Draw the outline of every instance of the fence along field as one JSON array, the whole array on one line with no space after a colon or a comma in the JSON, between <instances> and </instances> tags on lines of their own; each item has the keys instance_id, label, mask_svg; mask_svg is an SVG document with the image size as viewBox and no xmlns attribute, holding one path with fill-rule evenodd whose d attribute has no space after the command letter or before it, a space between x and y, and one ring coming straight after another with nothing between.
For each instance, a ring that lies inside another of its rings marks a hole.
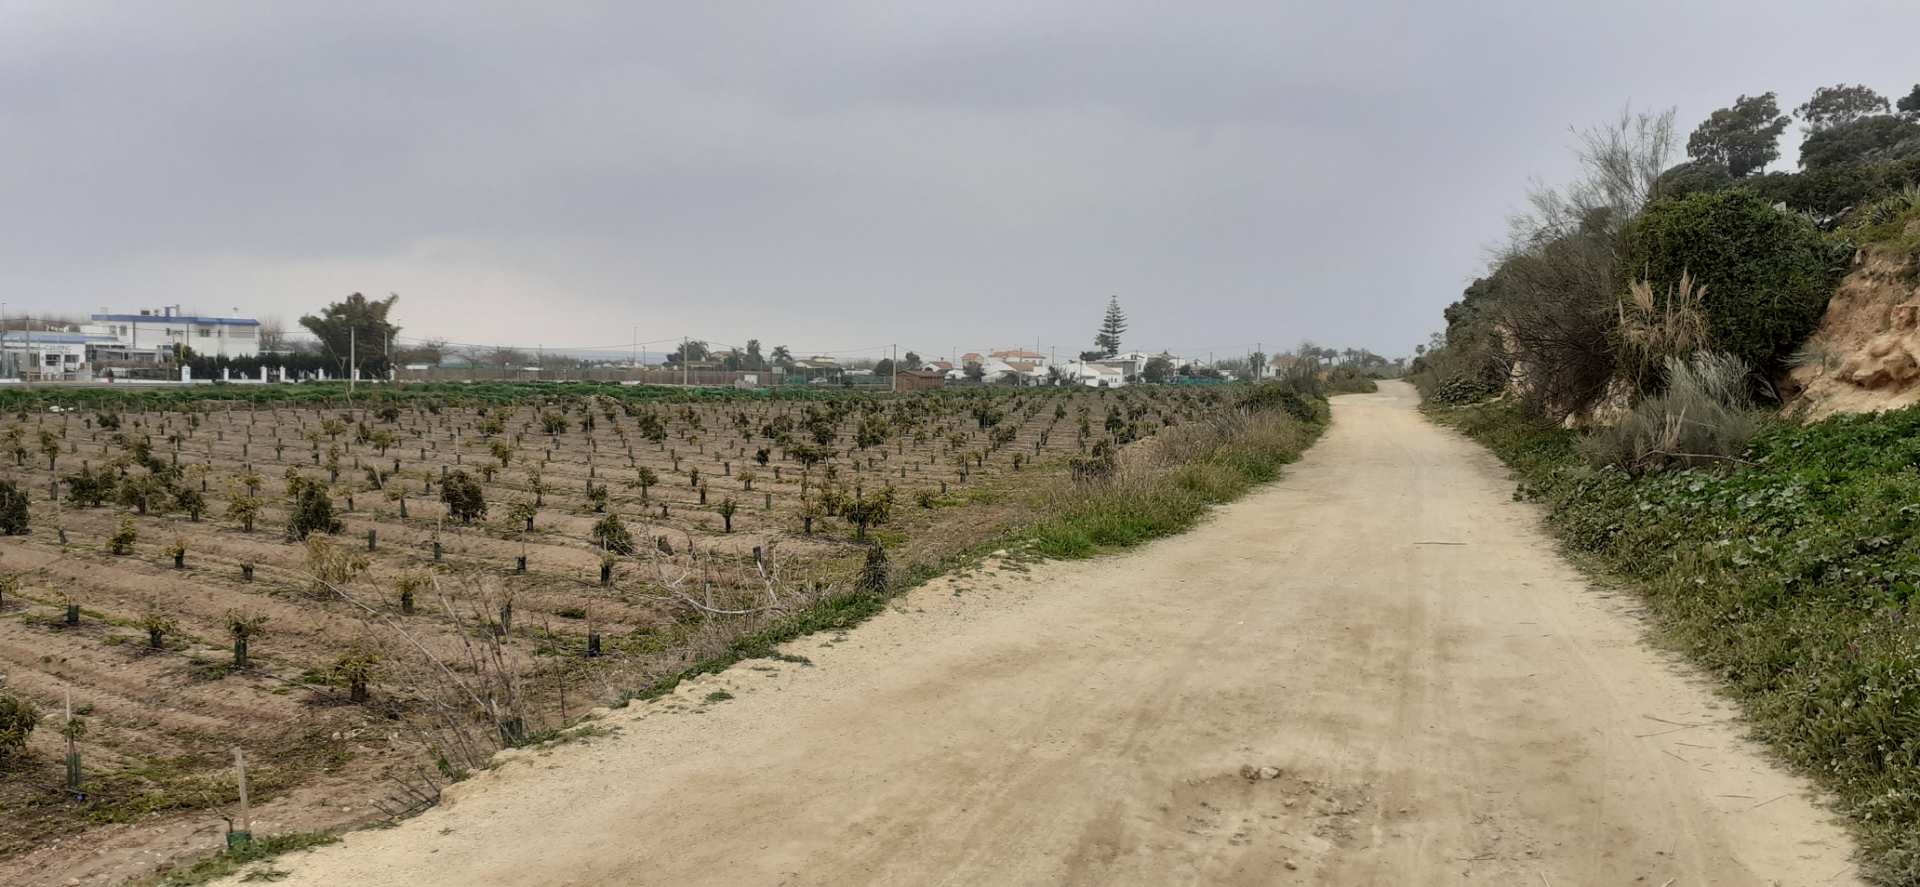
<instances>
[{"instance_id":1,"label":"fence along field","mask_svg":"<svg viewBox=\"0 0 1920 887\"><path fill-rule=\"evenodd\" d=\"M236 800L230 749L246 749L253 797L271 797L324 777L336 802L397 812L426 803L502 745L535 740L588 710L644 691L779 616L861 583L884 582L889 563L934 563L1030 518L1036 481L1110 470L1119 447L1231 407L1221 390L1132 388L791 399L523 394L480 405L443 395L335 403L195 402L14 412L0 428L0 461L14 487L32 497L30 531L0 538L0 692L31 701L45 718L0 783L0 858L95 825L194 811L209 819ZM72 699L78 782L67 768L64 705Z\"/></svg>"}]
</instances>

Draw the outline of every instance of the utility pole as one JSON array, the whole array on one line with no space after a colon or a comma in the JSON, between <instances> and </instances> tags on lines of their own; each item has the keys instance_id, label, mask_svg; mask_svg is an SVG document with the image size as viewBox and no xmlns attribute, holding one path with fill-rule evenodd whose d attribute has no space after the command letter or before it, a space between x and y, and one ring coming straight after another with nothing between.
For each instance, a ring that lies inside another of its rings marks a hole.
<instances>
[{"instance_id":1,"label":"utility pole","mask_svg":"<svg viewBox=\"0 0 1920 887\"><path fill-rule=\"evenodd\" d=\"M357 328L350 326L350 356L348 373L349 377L350 398L354 390L357 379Z\"/></svg>"},{"instance_id":2,"label":"utility pole","mask_svg":"<svg viewBox=\"0 0 1920 887\"><path fill-rule=\"evenodd\" d=\"M893 359L890 361L892 378L891 381L891 390L897 393L898 389L898 374L899 368L897 343L892 346Z\"/></svg>"},{"instance_id":3,"label":"utility pole","mask_svg":"<svg viewBox=\"0 0 1920 887\"><path fill-rule=\"evenodd\" d=\"M633 327L632 348L632 357L635 367L638 368L640 355L639 353L638 326L636 323Z\"/></svg>"},{"instance_id":4,"label":"utility pole","mask_svg":"<svg viewBox=\"0 0 1920 887\"><path fill-rule=\"evenodd\" d=\"M390 347L390 328L383 323L382 329L383 347L383 360L389 373L389 377L392 378L394 374L392 365Z\"/></svg>"},{"instance_id":5,"label":"utility pole","mask_svg":"<svg viewBox=\"0 0 1920 887\"><path fill-rule=\"evenodd\" d=\"M680 356L683 369L683 387L690 387L690 362L689 358L690 354L689 341L688 337L683 336L683 342Z\"/></svg>"}]
</instances>

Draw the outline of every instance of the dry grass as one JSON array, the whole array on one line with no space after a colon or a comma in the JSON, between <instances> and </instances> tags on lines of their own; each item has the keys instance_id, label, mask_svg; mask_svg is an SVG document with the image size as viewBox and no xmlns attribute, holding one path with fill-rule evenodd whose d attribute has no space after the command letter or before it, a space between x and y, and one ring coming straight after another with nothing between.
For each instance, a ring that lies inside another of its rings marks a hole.
<instances>
[{"instance_id":1,"label":"dry grass","mask_svg":"<svg viewBox=\"0 0 1920 887\"><path fill-rule=\"evenodd\" d=\"M1061 482L1048 491L1044 511L1050 516L1031 527L1030 538L1035 552L1050 557L1084 558L1108 549L1121 548L1180 532L1197 522L1211 506L1234 499L1255 485L1277 478L1282 467L1298 458L1325 427L1323 422L1305 422L1278 409L1254 412L1237 411L1161 433L1150 446L1127 454L1112 477L1095 481Z\"/></svg>"},{"instance_id":2,"label":"dry grass","mask_svg":"<svg viewBox=\"0 0 1920 887\"><path fill-rule=\"evenodd\" d=\"M1643 400L1615 426L1600 429L1580 442L1580 451L1593 465L1619 467L1635 474L1674 466L1736 461L1762 426L1747 392L1748 369L1743 361L1724 355L1703 352L1689 359L1668 356L1665 363L1666 391Z\"/></svg>"},{"instance_id":3,"label":"dry grass","mask_svg":"<svg viewBox=\"0 0 1920 887\"><path fill-rule=\"evenodd\" d=\"M1657 298L1652 282L1644 279L1633 281L1619 306L1618 329L1625 356L1637 364L1635 374L1643 376L1672 358L1695 354L1708 347L1707 316L1704 305L1708 287L1696 283L1690 273L1683 272L1678 282L1669 287L1663 299Z\"/></svg>"}]
</instances>

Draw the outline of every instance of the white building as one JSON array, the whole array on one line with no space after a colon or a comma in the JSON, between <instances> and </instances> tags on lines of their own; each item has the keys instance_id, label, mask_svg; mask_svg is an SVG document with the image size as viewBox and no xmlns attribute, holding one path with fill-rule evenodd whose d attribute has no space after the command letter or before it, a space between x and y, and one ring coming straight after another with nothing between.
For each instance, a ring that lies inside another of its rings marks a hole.
<instances>
[{"instance_id":1,"label":"white building","mask_svg":"<svg viewBox=\"0 0 1920 887\"><path fill-rule=\"evenodd\" d=\"M258 355L260 322L254 318L197 316L181 314L172 306L156 310L143 309L137 314L93 314L83 328L84 333L113 338L119 347L129 352L155 353L175 345L185 345L196 354L209 357L245 358Z\"/></svg>"},{"instance_id":2,"label":"white building","mask_svg":"<svg viewBox=\"0 0 1920 887\"><path fill-rule=\"evenodd\" d=\"M1123 369L1098 362L1075 361L1065 365L1064 369L1069 381L1090 387L1102 388L1121 387L1127 384L1127 376Z\"/></svg>"},{"instance_id":3,"label":"white building","mask_svg":"<svg viewBox=\"0 0 1920 887\"><path fill-rule=\"evenodd\" d=\"M89 348L100 345L113 345L111 337L64 333L12 331L0 333L0 374L9 379L26 378L34 380L67 380L87 378L92 371Z\"/></svg>"}]
</instances>

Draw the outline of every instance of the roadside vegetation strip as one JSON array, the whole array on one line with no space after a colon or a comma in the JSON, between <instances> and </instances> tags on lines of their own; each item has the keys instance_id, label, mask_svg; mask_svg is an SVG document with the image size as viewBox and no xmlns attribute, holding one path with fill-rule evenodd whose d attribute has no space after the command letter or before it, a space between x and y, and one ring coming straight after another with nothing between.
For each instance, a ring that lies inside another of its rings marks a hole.
<instances>
[{"instance_id":1,"label":"roadside vegetation strip","mask_svg":"<svg viewBox=\"0 0 1920 887\"><path fill-rule=\"evenodd\" d=\"M1327 425L1324 418L1303 419L1279 410L1225 416L1203 426L1190 426L1165 435L1147 458L1123 467L1104 483L1067 485L1054 492L1042 518L1029 527L1026 535L1033 553L1053 558L1081 558L1179 533L1197 523L1212 506L1235 500L1257 485L1277 478L1283 466L1297 460Z\"/></svg>"},{"instance_id":2,"label":"roadside vegetation strip","mask_svg":"<svg viewBox=\"0 0 1920 887\"><path fill-rule=\"evenodd\" d=\"M316 848L337 842L338 836L324 833L308 832L270 836L256 840L244 846L198 860L189 865L171 870L155 879L144 882L159 887L193 887L236 874L254 864L267 862L288 853ZM242 880L275 882L286 874L264 866Z\"/></svg>"},{"instance_id":3,"label":"roadside vegetation strip","mask_svg":"<svg viewBox=\"0 0 1920 887\"><path fill-rule=\"evenodd\" d=\"M1331 419L1327 403L1313 386L1269 382L1249 390L1236 411L1161 433L1150 453L1137 460L1121 460L1103 475L1085 460L1076 461L1077 479L1061 481L1043 494L1039 519L1014 525L966 549L892 573L870 559L858 583L733 641L725 650L626 698L647 700L666 695L687 679L721 671L747 658L788 658L776 651L779 645L817 632L850 628L881 612L889 600L938 577L1005 550L1010 558L1084 558L1137 545L1181 532L1197 523L1213 505L1228 502L1273 479L1316 441Z\"/></svg>"},{"instance_id":4,"label":"roadside vegetation strip","mask_svg":"<svg viewBox=\"0 0 1920 887\"><path fill-rule=\"evenodd\" d=\"M1614 467L1595 468L1578 452L1581 435L1540 419L1508 401L1428 411L1489 447L1515 471L1521 495L1547 506L1551 524L1568 548L1641 590L1665 638L1721 678L1743 705L1758 734L1786 760L1833 791L1861 837L1871 876L1886 884L1920 884L1920 603L1920 470L1920 408L1875 415L1838 417L1805 426L1777 424L1761 430L1737 462L1634 475Z\"/></svg>"}]
</instances>

